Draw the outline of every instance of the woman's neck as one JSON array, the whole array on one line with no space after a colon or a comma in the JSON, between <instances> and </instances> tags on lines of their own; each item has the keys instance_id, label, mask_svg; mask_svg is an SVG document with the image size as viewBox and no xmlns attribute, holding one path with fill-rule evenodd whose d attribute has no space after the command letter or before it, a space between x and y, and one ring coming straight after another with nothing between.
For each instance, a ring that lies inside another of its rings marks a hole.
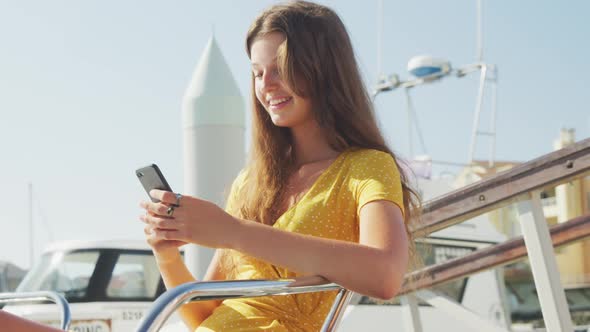
<instances>
[{"instance_id":1,"label":"woman's neck","mask_svg":"<svg viewBox=\"0 0 590 332\"><path fill-rule=\"evenodd\" d=\"M297 166L321 161L334 158L340 153L334 150L329 144L325 136L321 131L321 128L314 122L295 128L291 128L293 143L294 160Z\"/></svg>"}]
</instances>

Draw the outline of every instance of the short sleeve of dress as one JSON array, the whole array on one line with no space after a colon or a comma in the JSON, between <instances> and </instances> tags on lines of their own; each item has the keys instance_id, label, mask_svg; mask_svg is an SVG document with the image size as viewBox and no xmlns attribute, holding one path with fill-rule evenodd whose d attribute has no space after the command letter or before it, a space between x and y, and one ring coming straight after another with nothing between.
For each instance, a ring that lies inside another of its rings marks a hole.
<instances>
[{"instance_id":1,"label":"short sleeve of dress","mask_svg":"<svg viewBox=\"0 0 590 332\"><path fill-rule=\"evenodd\" d=\"M237 201L239 192L243 186L246 176L246 171L247 170L243 169L234 180L231 186L229 194L226 200L225 211L234 217L237 213Z\"/></svg>"},{"instance_id":2,"label":"short sleeve of dress","mask_svg":"<svg viewBox=\"0 0 590 332\"><path fill-rule=\"evenodd\" d=\"M390 154L376 150L369 150L359 155L357 160L354 161L353 169L353 176L357 185L355 192L357 207L356 211L358 216L362 207L367 203L378 200L384 200L391 201L399 207L404 215L403 194L399 170L393 158Z\"/></svg>"}]
</instances>

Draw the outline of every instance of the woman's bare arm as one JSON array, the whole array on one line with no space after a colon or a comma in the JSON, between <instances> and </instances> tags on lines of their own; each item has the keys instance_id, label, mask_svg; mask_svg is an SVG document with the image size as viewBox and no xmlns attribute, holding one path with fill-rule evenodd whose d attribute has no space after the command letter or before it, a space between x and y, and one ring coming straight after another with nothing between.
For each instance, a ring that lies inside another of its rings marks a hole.
<instances>
[{"instance_id":1,"label":"woman's bare arm","mask_svg":"<svg viewBox=\"0 0 590 332\"><path fill-rule=\"evenodd\" d=\"M141 219L154 229L154 239L175 240L212 247L234 249L293 271L309 275L320 275L353 291L375 297L385 299L393 297L401 286L408 262L408 241L401 209L394 203L384 200L375 201L365 204L360 211L359 222L360 226L359 243L353 243L290 232L278 229L252 221L238 219L228 214L213 203L196 198L185 196L181 208L176 210L173 220L164 217L167 208L164 204L147 202L142 205L151 213ZM163 202L175 202L175 197L172 193L155 190L150 194Z\"/></svg>"},{"instance_id":2,"label":"woman's bare arm","mask_svg":"<svg viewBox=\"0 0 590 332\"><path fill-rule=\"evenodd\" d=\"M375 201L367 204L360 210L360 244L305 235L284 231L255 222L242 220L235 233L233 248L271 263L297 272L314 275L320 275L351 290L377 298L388 299L395 296L401 286L408 262L408 243L401 211L397 205L388 201Z\"/></svg>"},{"instance_id":3,"label":"woman's bare arm","mask_svg":"<svg viewBox=\"0 0 590 332\"><path fill-rule=\"evenodd\" d=\"M3 331L18 331L41 332L63 332L63 330L58 329L43 325L36 322L19 317L4 311L0 309L0 325Z\"/></svg>"},{"instance_id":4,"label":"woman's bare arm","mask_svg":"<svg viewBox=\"0 0 590 332\"><path fill-rule=\"evenodd\" d=\"M164 282L167 288L170 289L185 283L197 281L190 272L183 261L179 252L178 255L170 256L163 258L157 258L158 266ZM213 311L217 307L221 304L221 301L215 301L202 301L189 303L184 305L178 309L180 315L184 322L191 330L195 330ZM208 270L203 280L205 281L214 280L224 280L225 276L221 270L220 255L220 250L217 250L208 268Z\"/></svg>"}]
</instances>

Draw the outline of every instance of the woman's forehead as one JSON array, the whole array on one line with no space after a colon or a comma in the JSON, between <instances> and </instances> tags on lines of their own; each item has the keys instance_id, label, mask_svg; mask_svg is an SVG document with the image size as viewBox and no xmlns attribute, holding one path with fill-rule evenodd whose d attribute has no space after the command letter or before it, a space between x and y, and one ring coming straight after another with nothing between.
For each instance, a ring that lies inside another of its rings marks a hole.
<instances>
[{"instance_id":1,"label":"woman's forehead","mask_svg":"<svg viewBox=\"0 0 590 332\"><path fill-rule=\"evenodd\" d=\"M284 42L285 38L284 35L278 32L274 32L257 37L253 42L251 48L251 58L252 66L268 65L276 62L277 51L280 45Z\"/></svg>"}]
</instances>

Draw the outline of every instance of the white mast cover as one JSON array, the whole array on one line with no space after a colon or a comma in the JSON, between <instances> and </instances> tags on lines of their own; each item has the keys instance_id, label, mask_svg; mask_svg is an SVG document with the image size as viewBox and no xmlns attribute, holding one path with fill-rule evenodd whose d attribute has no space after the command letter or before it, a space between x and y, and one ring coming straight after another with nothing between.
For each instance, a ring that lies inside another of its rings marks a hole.
<instances>
[{"instance_id":1,"label":"white mast cover","mask_svg":"<svg viewBox=\"0 0 590 332\"><path fill-rule=\"evenodd\" d=\"M232 182L244 165L244 144L245 122L244 102L234 78L214 38L211 37L199 61L185 94L183 101L184 179L184 193L211 201L223 207ZM185 262L195 277L199 279L203 277L213 254L212 249L189 245L185 252Z\"/></svg>"}]
</instances>

